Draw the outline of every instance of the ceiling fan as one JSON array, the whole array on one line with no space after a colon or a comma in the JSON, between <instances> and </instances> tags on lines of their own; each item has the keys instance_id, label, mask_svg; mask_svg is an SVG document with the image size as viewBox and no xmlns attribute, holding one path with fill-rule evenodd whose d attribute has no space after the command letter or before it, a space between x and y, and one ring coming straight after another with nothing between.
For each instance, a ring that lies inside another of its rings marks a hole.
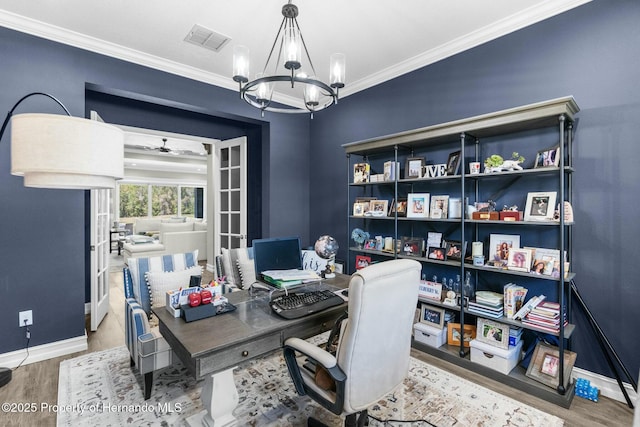
<instances>
[{"instance_id":1,"label":"ceiling fan","mask_svg":"<svg viewBox=\"0 0 640 427\"><path fill-rule=\"evenodd\" d=\"M199 146L197 151L194 147L187 146L189 145L193 146L193 141L185 145L185 142L177 141L173 141L173 144L167 144L169 138L161 137L162 145L156 145L155 141L144 141L142 143L127 145L131 148L147 151L157 151L157 152L175 155L188 155L199 156L204 155L204 148Z\"/></svg>"}]
</instances>

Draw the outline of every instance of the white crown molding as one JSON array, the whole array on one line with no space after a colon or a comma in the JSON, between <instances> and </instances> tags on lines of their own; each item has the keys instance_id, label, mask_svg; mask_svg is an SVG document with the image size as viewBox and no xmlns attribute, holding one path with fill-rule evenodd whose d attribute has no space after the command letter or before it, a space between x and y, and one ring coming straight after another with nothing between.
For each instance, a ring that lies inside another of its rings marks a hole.
<instances>
[{"instance_id":1,"label":"white crown molding","mask_svg":"<svg viewBox=\"0 0 640 427\"><path fill-rule=\"evenodd\" d=\"M436 62L540 21L587 3L593 0L548 0L541 4L530 8L441 46L394 65L364 78L348 84L341 92L341 97L345 97ZM12 29L90 51L206 83L231 90L238 90L237 86L228 76L222 76L112 43L75 32L2 10L0 10L0 25ZM303 102L297 98L274 92L273 101L299 108L304 108Z\"/></svg>"},{"instance_id":2,"label":"white crown molding","mask_svg":"<svg viewBox=\"0 0 640 427\"><path fill-rule=\"evenodd\" d=\"M544 3L510 16L488 26L484 27L436 48L422 53L392 66L370 75L363 79L349 83L341 91L341 97L345 97L426 66L508 34L592 1L593 0L573 0L559 1L549 0Z\"/></svg>"}]
</instances>

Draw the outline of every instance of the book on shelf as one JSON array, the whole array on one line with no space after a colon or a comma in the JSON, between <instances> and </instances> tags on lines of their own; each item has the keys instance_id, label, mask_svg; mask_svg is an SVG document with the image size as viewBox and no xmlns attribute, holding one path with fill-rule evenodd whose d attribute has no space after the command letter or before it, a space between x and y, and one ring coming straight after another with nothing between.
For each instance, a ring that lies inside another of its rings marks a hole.
<instances>
[{"instance_id":1,"label":"book on shelf","mask_svg":"<svg viewBox=\"0 0 640 427\"><path fill-rule=\"evenodd\" d=\"M384 163L384 167L383 180L386 181L395 181L396 177L396 174L399 172L400 168L400 162L388 161Z\"/></svg>"},{"instance_id":2,"label":"book on shelf","mask_svg":"<svg viewBox=\"0 0 640 427\"><path fill-rule=\"evenodd\" d=\"M528 291L527 289L521 286L511 283L504 286L504 313L507 318L513 319L518 310L523 306L526 295Z\"/></svg>"},{"instance_id":3,"label":"book on shelf","mask_svg":"<svg viewBox=\"0 0 640 427\"><path fill-rule=\"evenodd\" d=\"M478 314L484 317L486 317L495 319L502 318L503 314L502 309L496 312L484 309L484 308L473 307L469 306L468 308L468 312L474 314Z\"/></svg>"},{"instance_id":4,"label":"book on shelf","mask_svg":"<svg viewBox=\"0 0 640 427\"><path fill-rule=\"evenodd\" d=\"M517 320L523 319L532 309L546 299L546 295L541 295L533 297L523 305L521 309L515 314L513 318Z\"/></svg>"},{"instance_id":5,"label":"book on shelf","mask_svg":"<svg viewBox=\"0 0 640 427\"><path fill-rule=\"evenodd\" d=\"M488 305L494 305L492 306L502 305L504 298L503 294L495 292L489 291L476 291L476 302Z\"/></svg>"}]
</instances>

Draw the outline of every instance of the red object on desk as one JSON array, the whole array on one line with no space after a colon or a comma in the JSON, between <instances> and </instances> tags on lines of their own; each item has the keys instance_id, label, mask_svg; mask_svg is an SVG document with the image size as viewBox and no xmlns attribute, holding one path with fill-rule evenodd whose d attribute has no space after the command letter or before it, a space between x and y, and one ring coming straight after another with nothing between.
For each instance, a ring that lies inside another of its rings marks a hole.
<instances>
[{"instance_id":1,"label":"red object on desk","mask_svg":"<svg viewBox=\"0 0 640 427\"><path fill-rule=\"evenodd\" d=\"M201 295L198 291L193 293L189 294L188 298L190 307L194 307L199 306L201 303Z\"/></svg>"},{"instance_id":2,"label":"red object on desk","mask_svg":"<svg viewBox=\"0 0 640 427\"><path fill-rule=\"evenodd\" d=\"M208 290L203 290L200 292L201 298L201 304L210 304L212 300L212 293Z\"/></svg>"}]
</instances>

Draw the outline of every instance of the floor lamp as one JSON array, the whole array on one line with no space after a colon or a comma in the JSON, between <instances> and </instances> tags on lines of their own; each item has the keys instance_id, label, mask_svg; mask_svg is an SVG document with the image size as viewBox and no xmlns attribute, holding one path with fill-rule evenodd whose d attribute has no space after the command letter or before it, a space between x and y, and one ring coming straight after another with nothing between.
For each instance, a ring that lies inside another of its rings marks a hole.
<instances>
[{"instance_id":1,"label":"floor lamp","mask_svg":"<svg viewBox=\"0 0 640 427\"><path fill-rule=\"evenodd\" d=\"M41 92L33 92L22 97L9 111L0 130L0 142L9 123L11 120L11 174L24 177L24 186L31 187L65 189L97 189L114 188L116 180L124 177L124 134L119 128L100 122L72 116L64 105L52 95ZM66 115L44 114L13 114L15 110L23 101L35 95L44 96L52 100L62 108ZM0 388L11 381L12 373L11 368L0 368ZM27 330L27 352L30 337Z\"/></svg>"}]
</instances>

